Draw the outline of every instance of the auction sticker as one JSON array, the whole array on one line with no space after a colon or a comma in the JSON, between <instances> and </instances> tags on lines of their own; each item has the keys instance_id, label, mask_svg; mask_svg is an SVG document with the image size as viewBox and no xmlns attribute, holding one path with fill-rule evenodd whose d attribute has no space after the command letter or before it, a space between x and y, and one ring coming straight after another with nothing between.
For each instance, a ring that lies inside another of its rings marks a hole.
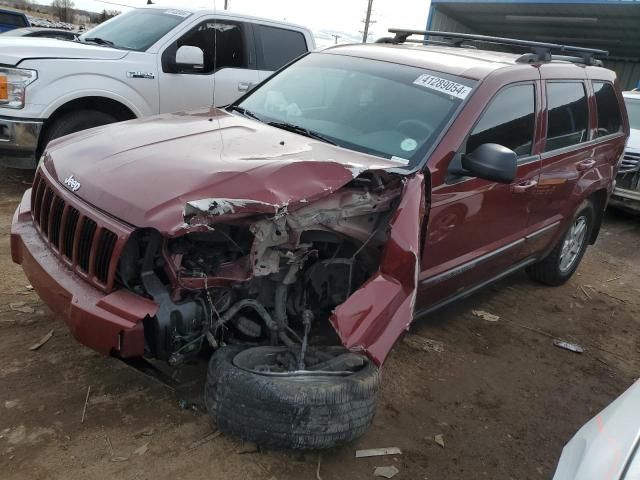
<instances>
[{"instance_id":1,"label":"auction sticker","mask_svg":"<svg viewBox=\"0 0 640 480\"><path fill-rule=\"evenodd\" d=\"M472 88L443 78L427 74L421 74L413 83L420 86L462 99L465 99L472 90Z\"/></svg>"}]
</instances>

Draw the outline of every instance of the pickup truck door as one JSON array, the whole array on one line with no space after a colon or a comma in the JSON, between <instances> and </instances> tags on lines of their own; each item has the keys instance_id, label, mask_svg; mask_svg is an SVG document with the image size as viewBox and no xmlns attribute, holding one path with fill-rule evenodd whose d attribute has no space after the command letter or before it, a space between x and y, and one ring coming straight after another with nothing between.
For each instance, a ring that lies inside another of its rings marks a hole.
<instances>
[{"instance_id":1,"label":"pickup truck door","mask_svg":"<svg viewBox=\"0 0 640 480\"><path fill-rule=\"evenodd\" d=\"M482 284L507 271L519 262L528 224L530 207L540 172L540 159L535 153L535 131L539 122L536 106L540 95L540 81L529 81L507 86L498 91L479 118L467 139L448 167L455 170L462 155L485 143L497 143L512 149L518 154L518 166L515 181L508 185L478 178L449 176L443 183L432 185L431 205L422 256L418 300L416 313L421 314L471 288Z\"/></svg>"},{"instance_id":2,"label":"pickup truck door","mask_svg":"<svg viewBox=\"0 0 640 480\"><path fill-rule=\"evenodd\" d=\"M257 58L257 68L259 72L260 81L263 81L273 74L274 71L278 70L292 61L309 51L309 46L303 33L295 30L291 30L262 24L254 24L254 34L256 46Z\"/></svg>"},{"instance_id":3,"label":"pickup truck door","mask_svg":"<svg viewBox=\"0 0 640 480\"><path fill-rule=\"evenodd\" d=\"M253 85L259 82L259 74L255 67L256 54L251 25L233 20L209 18L201 22L165 48L160 57L160 77L159 88L161 113L191 110L204 107L227 105L239 97ZM199 67L184 67L175 65L175 56L178 48L185 45L198 47L204 52L204 64Z\"/></svg>"}]
</instances>

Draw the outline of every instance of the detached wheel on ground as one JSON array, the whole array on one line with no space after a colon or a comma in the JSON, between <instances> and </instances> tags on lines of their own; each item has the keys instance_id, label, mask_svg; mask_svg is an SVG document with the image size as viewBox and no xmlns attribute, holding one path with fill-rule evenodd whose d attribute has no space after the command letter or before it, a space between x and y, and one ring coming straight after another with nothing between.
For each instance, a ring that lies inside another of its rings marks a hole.
<instances>
[{"instance_id":1,"label":"detached wheel on ground","mask_svg":"<svg viewBox=\"0 0 640 480\"><path fill-rule=\"evenodd\" d=\"M117 122L118 118L103 112L95 110L79 110L67 113L54 120L53 124L49 126L45 133L42 143L42 149L44 150L50 141L73 133L92 128Z\"/></svg>"},{"instance_id":2,"label":"detached wheel on ground","mask_svg":"<svg viewBox=\"0 0 640 480\"><path fill-rule=\"evenodd\" d=\"M256 347L245 349L222 347L210 359L205 392L205 401L208 411L220 430L265 447L292 449L324 449L348 442L362 435L369 427L374 416L379 380L378 368L366 357L348 352L339 347L310 348L308 356L315 359L313 366L307 366L305 371L288 371L281 367L290 353L288 347Z\"/></svg>"},{"instance_id":3,"label":"detached wheel on ground","mask_svg":"<svg viewBox=\"0 0 640 480\"><path fill-rule=\"evenodd\" d=\"M588 246L593 229L595 217L595 210L592 203L587 200L582 203L565 234L547 257L541 261L527 268L527 272L531 278L541 283L552 286L557 286L563 284L574 274L580 263Z\"/></svg>"}]
</instances>

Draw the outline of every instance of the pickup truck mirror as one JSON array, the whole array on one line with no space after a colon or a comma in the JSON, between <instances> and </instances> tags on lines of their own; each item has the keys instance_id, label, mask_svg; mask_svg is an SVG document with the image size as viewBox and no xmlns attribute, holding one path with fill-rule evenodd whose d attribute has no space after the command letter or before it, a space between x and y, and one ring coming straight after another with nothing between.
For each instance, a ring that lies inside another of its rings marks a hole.
<instances>
[{"instance_id":1,"label":"pickup truck mirror","mask_svg":"<svg viewBox=\"0 0 640 480\"><path fill-rule=\"evenodd\" d=\"M203 50L197 47L184 45L177 50L175 60L175 65L180 68L195 69L204 69L204 54Z\"/></svg>"},{"instance_id":2,"label":"pickup truck mirror","mask_svg":"<svg viewBox=\"0 0 640 480\"><path fill-rule=\"evenodd\" d=\"M501 183L512 183L516 176L517 164L517 154L508 148L498 144L492 143L487 143L479 146L472 152L462 156L462 166L468 175Z\"/></svg>"}]
</instances>

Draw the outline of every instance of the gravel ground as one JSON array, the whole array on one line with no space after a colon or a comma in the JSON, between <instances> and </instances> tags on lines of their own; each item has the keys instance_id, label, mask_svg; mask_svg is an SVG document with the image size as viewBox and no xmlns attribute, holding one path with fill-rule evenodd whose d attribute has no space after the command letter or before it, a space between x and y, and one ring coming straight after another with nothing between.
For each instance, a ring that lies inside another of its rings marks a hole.
<instances>
[{"instance_id":1,"label":"gravel ground","mask_svg":"<svg viewBox=\"0 0 640 480\"><path fill-rule=\"evenodd\" d=\"M516 274L462 302L416 322L409 333L398 343L385 365L378 412L371 430L356 443L321 454L321 479L372 479L375 466L396 466L400 472L395 479L550 479L563 446L581 425L626 389L637 377L640 365L640 219L613 212L608 214L597 245L590 248L576 276L562 288L548 288L531 283L524 274ZM76 343L63 325L30 289L21 269L10 261L9 238L11 216L31 177L27 173L0 169L0 418L0 477L8 479L242 479L315 479L319 454L259 451L232 438L214 435L203 409L181 410L178 405L183 398L200 405L204 365L189 366L173 373L182 385L175 391L115 359L104 358ZM355 449L400 446L403 455L355 460ZM580 344L587 350L581 355L554 347L553 337ZM54 336L37 352L28 349L53 328ZM478 309L499 316L498 321L488 321L473 314ZM80 423L88 387L92 387L84 423ZM424 350L425 339L436 341L440 351ZM434 441L441 434L444 447Z\"/></svg>"}]
</instances>

